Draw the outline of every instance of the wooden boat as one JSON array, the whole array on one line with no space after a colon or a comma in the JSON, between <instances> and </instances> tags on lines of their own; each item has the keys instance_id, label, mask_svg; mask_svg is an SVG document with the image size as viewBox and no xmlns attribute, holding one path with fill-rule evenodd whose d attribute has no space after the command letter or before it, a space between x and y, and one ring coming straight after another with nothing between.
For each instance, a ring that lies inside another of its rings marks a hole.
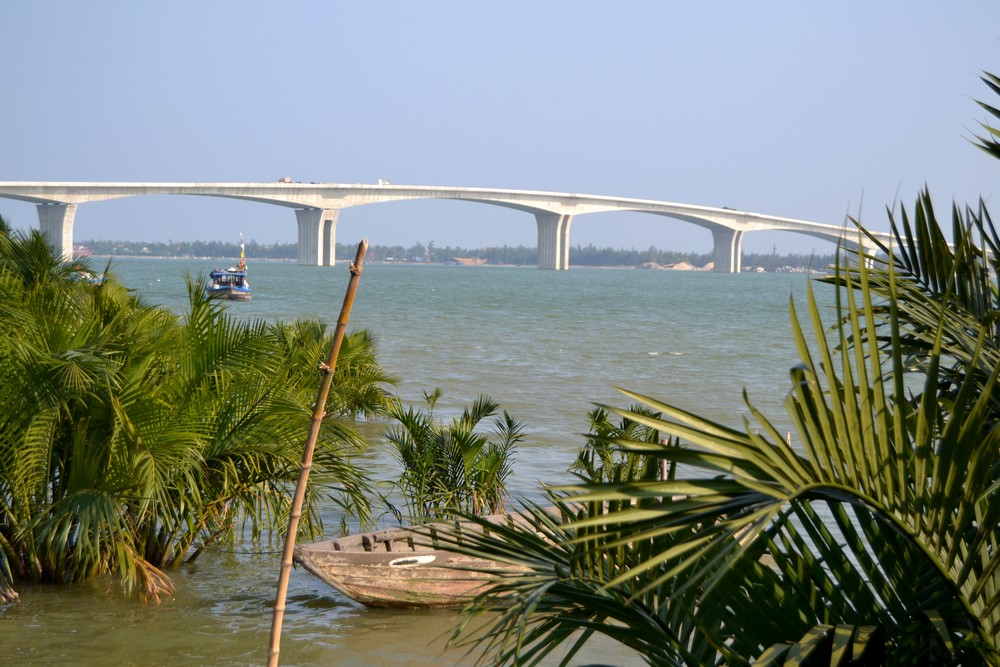
<instances>
[{"instance_id":1,"label":"wooden boat","mask_svg":"<svg viewBox=\"0 0 1000 667\"><path fill-rule=\"evenodd\" d=\"M435 537L438 532L446 528L450 531L482 531L479 525L466 522L456 522L452 524L431 524L417 529L401 527L297 546L294 550L294 561L347 596L367 606L392 608L454 606L463 605L479 594L487 590L499 572L515 570L512 565L467 556L447 551ZM487 520L494 523L519 521L518 515L494 515Z\"/></svg>"},{"instance_id":2,"label":"wooden boat","mask_svg":"<svg viewBox=\"0 0 1000 667\"><path fill-rule=\"evenodd\" d=\"M247 268L245 260L244 244L241 237L240 250L240 261L237 267L226 269L214 268L209 275L209 281L206 287L206 292L210 297L242 301L249 301L253 295L247 277Z\"/></svg>"}]
</instances>

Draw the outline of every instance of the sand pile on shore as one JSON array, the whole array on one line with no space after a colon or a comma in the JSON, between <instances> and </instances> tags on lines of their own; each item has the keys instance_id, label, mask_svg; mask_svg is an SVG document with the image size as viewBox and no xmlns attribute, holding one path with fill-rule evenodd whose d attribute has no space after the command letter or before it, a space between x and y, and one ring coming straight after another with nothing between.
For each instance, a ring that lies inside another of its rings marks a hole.
<instances>
[{"instance_id":1,"label":"sand pile on shore","mask_svg":"<svg viewBox=\"0 0 1000 667\"><path fill-rule=\"evenodd\" d=\"M685 261L684 261L673 264L663 265L653 262L647 262L639 266L640 269L651 270L679 270L683 271L698 270L711 270L714 266L711 262L702 269L700 269Z\"/></svg>"}]
</instances>

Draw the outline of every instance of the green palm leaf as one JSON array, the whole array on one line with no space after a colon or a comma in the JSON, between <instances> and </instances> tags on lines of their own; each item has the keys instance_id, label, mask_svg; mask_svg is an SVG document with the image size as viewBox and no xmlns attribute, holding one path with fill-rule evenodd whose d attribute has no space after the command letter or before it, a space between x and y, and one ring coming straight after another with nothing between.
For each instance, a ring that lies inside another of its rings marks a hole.
<instances>
[{"instance_id":1,"label":"green palm leaf","mask_svg":"<svg viewBox=\"0 0 1000 667\"><path fill-rule=\"evenodd\" d=\"M731 664L756 660L777 664L836 664L848 654L896 663L984 664L996 661L998 504L992 496L1000 466L995 318L978 315L996 311L995 287L987 283L969 232L944 256L929 198L922 196L916 224L896 231L909 245L906 252L870 266L863 255L839 266L827 281L839 286L838 320L828 329L811 289L808 298L809 338L792 303L793 333L802 363L791 370L791 389L785 406L794 428L788 439L748 402L752 421L736 430L634 392L622 392L639 410L600 409L670 439L670 445L607 430L603 441L625 455L669 460L685 473L672 479L600 477L550 489L552 502L569 518L554 518L540 549L537 536L516 528L459 544L454 548L530 567L530 575L505 577L472 611L500 610L500 616L476 638L502 664L518 664L597 631L635 648L649 664ZM647 617L661 620L659 628L645 623ZM532 559L518 557L535 546Z\"/></svg>"}]
</instances>

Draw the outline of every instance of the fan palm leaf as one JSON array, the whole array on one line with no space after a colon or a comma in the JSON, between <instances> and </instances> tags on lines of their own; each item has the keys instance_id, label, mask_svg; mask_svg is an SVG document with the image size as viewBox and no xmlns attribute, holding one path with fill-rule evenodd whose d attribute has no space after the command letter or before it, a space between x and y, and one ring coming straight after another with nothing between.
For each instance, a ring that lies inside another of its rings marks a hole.
<instances>
[{"instance_id":1,"label":"fan palm leaf","mask_svg":"<svg viewBox=\"0 0 1000 667\"><path fill-rule=\"evenodd\" d=\"M826 330L810 289L808 317L815 338L808 339L792 304L793 331L802 363L793 369L786 409L795 429L783 443L778 430L747 401L751 418L734 430L629 391L624 395L649 410L606 410L674 438L684 446L670 448L620 433L610 439L621 453L669 459L686 471L683 479L594 479L548 491L557 507L579 512L572 520L556 519L546 538L553 545L519 556L539 539L515 528L503 536L485 535L453 546L531 568L528 575L511 574L471 610L496 610L500 615L472 640L493 650L500 664L522 664L569 642L573 652L592 631L621 639L652 664L884 664L999 664L1000 547L998 367L1000 363L997 275L1000 241L985 206L953 210L949 243L926 190L920 193L913 215L889 213L895 245L883 244L858 225L883 255L857 253L856 263L840 265L825 281L838 286L838 322ZM601 595L620 596L633 617L614 616L592 596L595 572ZM999 131L985 122L979 147L1000 158ZM983 77L992 91L1000 94L1000 78ZM659 628L644 622L641 613L664 621ZM544 512L532 506L526 511L540 523ZM629 637L632 629L652 646ZM996 118L1000 110L981 105Z\"/></svg>"},{"instance_id":2,"label":"fan palm leaf","mask_svg":"<svg viewBox=\"0 0 1000 667\"><path fill-rule=\"evenodd\" d=\"M814 336L810 341L792 303L793 332L802 362L791 371L792 388L785 405L794 427L791 447L774 426L748 402L753 423L735 430L631 391L623 395L646 410L602 409L684 443L682 447L617 437L615 444L624 453L667 459L689 472L683 479L596 480L551 489L553 502L566 510L580 509L549 538L563 549L539 550L530 576L504 578L494 592L509 604L480 638L502 664L524 664L583 633L600 632L618 639L631 624L658 652L631 643L650 664L737 663L758 659L802 659L819 651L844 652L845 636L863 636L862 646L901 665L930 660L950 664L988 663L998 658L992 641L998 621L997 504L988 493L1000 466L994 402L998 371L981 360L996 352L988 332L965 333L965 364L979 373L954 372L949 308L962 262L935 263L936 280L925 282L941 295L920 305L935 316L922 321L918 340L926 350L919 368L924 384L915 386L904 356L912 349L911 327L903 324L898 294L911 295L912 282L900 288L891 259L884 272L859 264L839 267L834 275L842 290L841 319L828 330L810 289L808 317ZM517 547L494 548L495 533L468 550L526 565L517 555L530 540L514 529L502 538ZM618 606L637 615L614 617L593 599L593 589L617 597ZM496 609L495 598L487 596L477 609ZM643 622L645 615L665 621L658 629Z\"/></svg>"}]
</instances>

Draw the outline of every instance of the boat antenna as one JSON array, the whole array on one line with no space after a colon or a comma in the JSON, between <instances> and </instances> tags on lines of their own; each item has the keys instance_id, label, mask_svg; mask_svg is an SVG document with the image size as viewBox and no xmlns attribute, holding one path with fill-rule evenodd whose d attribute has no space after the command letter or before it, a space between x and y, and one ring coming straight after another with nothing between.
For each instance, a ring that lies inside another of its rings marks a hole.
<instances>
[{"instance_id":1,"label":"boat antenna","mask_svg":"<svg viewBox=\"0 0 1000 667\"><path fill-rule=\"evenodd\" d=\"M289 580L293 562L294 546L314 450L322 422L334 372L360 278L368 245L367 239L363 239L359 244L355 260L350 266L350 279L338 320L332 345L326 363L320 363L319 368L323 375L314 410L300 468L289 519L289 525L282 558L276 599L274 607L267 667L277 667L280 650L280 637Z\"/></svg>"}]
</instances>

